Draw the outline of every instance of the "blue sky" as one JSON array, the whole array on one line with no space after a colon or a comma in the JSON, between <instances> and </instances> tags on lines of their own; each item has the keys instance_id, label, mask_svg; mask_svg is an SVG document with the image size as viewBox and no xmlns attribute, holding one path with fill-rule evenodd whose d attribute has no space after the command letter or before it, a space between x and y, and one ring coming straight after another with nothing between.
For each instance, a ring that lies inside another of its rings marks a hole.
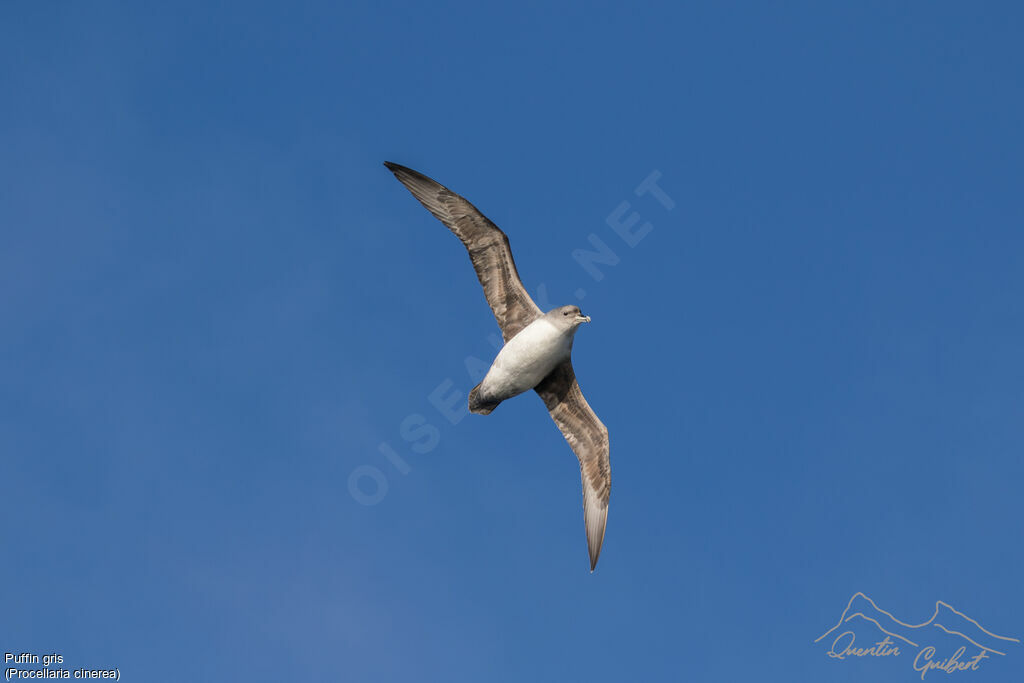
<instances>
[{"instance_id":1,"label":"blue sky","mask_svg":"<svg viewBox=\"0 0 1024 683\"><path fill-rule=\"evenodd\" d=\"M70 668L119 667L125 680L564 681L919 681L910 657L833 661L813 640L833 625L857 590L906 622L924 622L941 599L1000 635L1024 638L1022 517L1024 362L1022 10L1011 3L803 3L601 4L175 3L5 3L0 11L0 292L0 458L4 487L1 649L61 654ZM578 334L573 359L586 396L611 431L613 484L608 531L597 572L588 574L576 460L533 394L452 424L429 397L468 393L467 356L491 361L494 324L461 246L380 165L386 158L421 170L469 198L509 234L524 282L556 304L577 303L595 320ZM1023 645L956 679L1006 682L1024 675ZM351 472L376 467L388 484L377 505L360 505L349 492ZM635 247L626 244L606 221L623 202L652 228ZM594 235L617 255L597 281L573 257ZM634 191L655 170L674 208ZM410 427L432 438L408 443Z\"/></svg>"}]
</instances>

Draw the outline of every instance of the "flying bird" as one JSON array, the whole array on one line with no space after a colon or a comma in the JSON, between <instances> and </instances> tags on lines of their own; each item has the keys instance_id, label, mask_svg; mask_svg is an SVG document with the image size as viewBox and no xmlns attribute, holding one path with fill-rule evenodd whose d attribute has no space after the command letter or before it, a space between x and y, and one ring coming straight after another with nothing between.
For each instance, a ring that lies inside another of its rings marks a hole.
<instances>
[{"instance_id":1,"label":"flying bird","mask_svg":"<svg viewBox=\"0 0 1024 683\"><path fill-rule=\"evenodd\" d=\"M571 361L571 353L574 337L580 325L591 321L575 305L561 306L544 313L529 296L518 275L507 236L467 200L419 172L391 162L383 163L423 206L460 239L467 250L489 305L501 329L505 343L482 381L469 394L469 410L477 414L489 414L502 402L532 389L540 395L553 419L579 460L582 482L585 526L592 573L597 563L605 533L611 484L608 431L586 401L577 382Z\"/></svg>"}]
</instances>

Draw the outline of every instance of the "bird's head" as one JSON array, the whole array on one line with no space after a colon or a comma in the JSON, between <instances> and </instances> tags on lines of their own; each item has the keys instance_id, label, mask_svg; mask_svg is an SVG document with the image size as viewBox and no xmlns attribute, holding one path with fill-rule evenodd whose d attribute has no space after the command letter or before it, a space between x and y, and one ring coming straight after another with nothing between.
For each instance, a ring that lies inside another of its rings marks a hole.
<instances>
[{"instance_id":1,"label":"bird's head","mask_svg":"<svg viewBox=\"0 0 1024 683\"><path fill-rule=\"evenodd\" d=\"M579 307L574 305L569 305L556 308L549 311L546 315L556 326L562 329L570 329L575 330L580 324L591 322L591 317L583 315Z\"/></svg>"}]
</instances>

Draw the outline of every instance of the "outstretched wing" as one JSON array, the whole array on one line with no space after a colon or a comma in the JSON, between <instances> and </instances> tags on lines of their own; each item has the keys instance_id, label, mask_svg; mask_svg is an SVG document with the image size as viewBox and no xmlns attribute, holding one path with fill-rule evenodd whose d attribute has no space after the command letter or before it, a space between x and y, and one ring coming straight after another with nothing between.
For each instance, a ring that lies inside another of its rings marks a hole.
<instances>
[{"instance_id":1,"label":"outstretched wing","mask_svg":"<svg viewBox=\"0 0 1024 683\"><path fill-rule=\"evenodd\" d=\"M507 236L468 201L421 173L391 162L384 162L397 178L425 207L460 239L467 249L488 303L507 341L543 313L530 297L519 278Z\"/></svg>"},{"instance_id":2,"label":"outstretched wing","mask_svg":"<svg viewBox=\"0 0 1024 683\"><path fill-rule=\"evenodd\" d=\"M566 360L554 369L535 389L544 401L553 419L579 459L582 481L585 524L592 572L597 563L605 533L611 484L609 435L607 429L592 410L583 395L576 380L571 360Z\"/></svg>"}]
</instances>

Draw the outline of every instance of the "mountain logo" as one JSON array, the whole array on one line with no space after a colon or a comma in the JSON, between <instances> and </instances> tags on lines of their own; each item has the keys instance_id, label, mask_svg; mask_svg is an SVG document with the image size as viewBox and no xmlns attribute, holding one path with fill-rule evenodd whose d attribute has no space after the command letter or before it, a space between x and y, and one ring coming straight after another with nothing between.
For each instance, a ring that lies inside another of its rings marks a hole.
<instances>
[{"instance_id":1,"label":"mountain logo","mask_svg":"<svg viewBox=\"0 0 1024 683\"><path fill-rule=\"evenodd\" d=\"M936 601L934 612L927 621L917 624L904 622L880 607L864 593L858 592L851 597L838 622L814 641L830 647L825 653L829 658L840 660L864 658L898 658L905 655L912 660L913 669L919 673L922 681L930 671L940 671L948 674L979 670L985 660L994 656L1003 657L1021 645L1021 639L996 634L985 628L977 621L942 601Z\"/></svg>"}]
</instances>

